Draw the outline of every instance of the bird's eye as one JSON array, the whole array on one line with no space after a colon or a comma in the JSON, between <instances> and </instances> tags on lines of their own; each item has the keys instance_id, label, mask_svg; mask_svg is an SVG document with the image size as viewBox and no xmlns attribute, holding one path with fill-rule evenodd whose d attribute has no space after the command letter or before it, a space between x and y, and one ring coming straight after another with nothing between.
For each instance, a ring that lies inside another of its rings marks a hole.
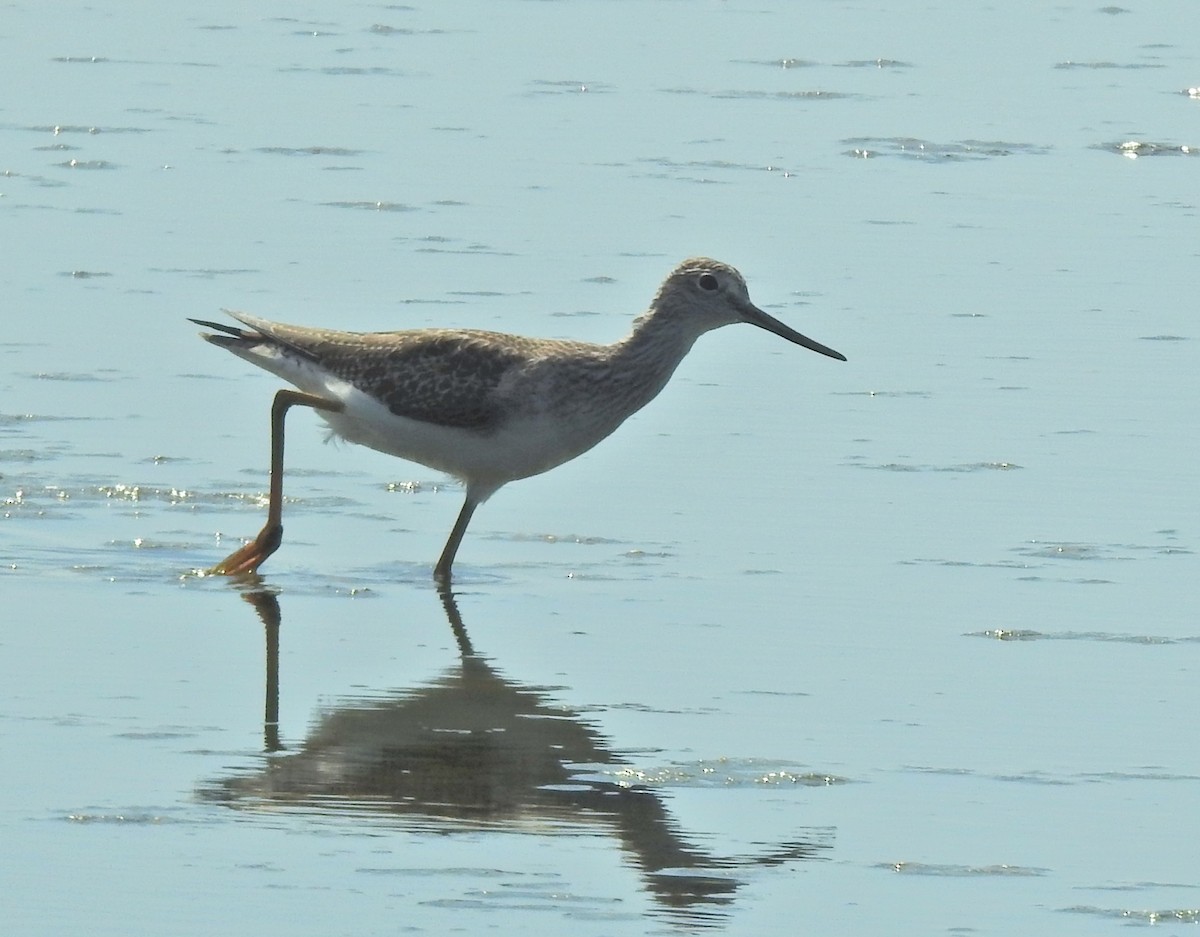
<instances>
[{"instance_id":1,"label":"bird's eye","mask_svg":"<svg viewBox=\"0 0 1200 937\"><path fill-rule=\"evenodd\" d=\"M698 278L697 282L701 289L708 291L714 291L718 289L719 284L717 278L710 273L703 273Z\"/></svg>"}]
</instances>

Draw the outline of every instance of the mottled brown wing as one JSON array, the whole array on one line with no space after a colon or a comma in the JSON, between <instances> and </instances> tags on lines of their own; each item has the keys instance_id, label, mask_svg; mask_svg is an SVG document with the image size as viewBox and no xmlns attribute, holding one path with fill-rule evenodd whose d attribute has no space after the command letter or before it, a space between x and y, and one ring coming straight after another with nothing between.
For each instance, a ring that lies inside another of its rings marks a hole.
<instances>
[{"instance_id":1,"label":"mottled brown wing","mask_svg":"<svg viewBox=\"0 0 1200 937\"><path fill-rule=\"evenodd\" d=\"M533 340L471 330L423 330L382 333L351 333L288 326L245 317L258 334L310 360L364 392L380 399L393 414L420 421L463 428L484 429L497 424L504 415L494 392L506 371L528 359L524 345L534 344Z\"/></svg>"}]
</instances>

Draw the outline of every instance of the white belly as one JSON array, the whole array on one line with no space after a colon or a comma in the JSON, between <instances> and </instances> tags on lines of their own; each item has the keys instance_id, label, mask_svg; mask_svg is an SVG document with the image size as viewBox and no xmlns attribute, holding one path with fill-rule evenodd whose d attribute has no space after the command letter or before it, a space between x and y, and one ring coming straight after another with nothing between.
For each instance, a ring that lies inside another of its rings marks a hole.
<instances>
[{"instance_id":1,"label":"white belly","mask_svg":"<svg viewBox=\"0 0 1200 937\"><path fill-rule=\"evenodd\" d=\"M583 397L576 401L562 401L563 380L552 371L541 375L523 374L524 385L507 388L508 392L533 403L510 409L510 416L494 428L480 429L442 425L396 415L380 401L304 359L261 344L242 356L288 380L303 391L344 404L341 412L317 411L338 437L450 474L464 482L477 502L484 500L507 482L544 472L585 452L616 429L625 418L651 398L670 375L642 388L646 391L631 407L621 400L607 401L601 396Z\"/></svg>"},{"instance_id":2,"label":"white belly","mask_svg":"<svg viewBox=\"0 0 1200 937\"><path fill-rule=\"evenodd\" d=\"M341 400L345 408L342 412L317 411L338 437L450 474L464 482L481 501L507 482L545 472L591 448L609 432L588 431L586 427L569 425L549 416L513 420L491 431L440 425L397 416L376 400L346 383L329 384L321 394Z\"/></svg>"}]
</instances>

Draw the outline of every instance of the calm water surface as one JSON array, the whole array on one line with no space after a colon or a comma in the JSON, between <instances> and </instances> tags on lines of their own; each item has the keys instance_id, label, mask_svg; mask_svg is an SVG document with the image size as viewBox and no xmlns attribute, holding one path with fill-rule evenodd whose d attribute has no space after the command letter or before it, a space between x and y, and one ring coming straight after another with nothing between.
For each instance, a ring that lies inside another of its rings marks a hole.
<instances>
[{"instance_id":1,"label":"calm water surface","mask_svg":"<svg viewBox=\"0 0 1200 937\"><path fill-rule=\"evenodd\" d=\"M13 3L0 24L4 313L0 333L0 554L5 625L0 633L0 870L12 934L688 933L1110 933L1152 924L1186 934L1200 917L1196 853L1200 760L1192 740L1200 646L1195 590L1200 513L1195 500L1200 40L1191 3L1040 4L640 3L278 4L123 8ZM620 337L677 260L701 252L739 265L758 304L850 358L834 363L747 328L705 336L660 398L596 450L547 476L511 485L481 510L459 556L455 598L439 599L429 575L462 496L430 471L351 446L329 446L311 413L291 418L286 543L254 585L197 576L263 522L270 377L199 342L186 318L239 307L271 318L354 330L457 325L604 341Z\"/></svg>"}]
</instances>

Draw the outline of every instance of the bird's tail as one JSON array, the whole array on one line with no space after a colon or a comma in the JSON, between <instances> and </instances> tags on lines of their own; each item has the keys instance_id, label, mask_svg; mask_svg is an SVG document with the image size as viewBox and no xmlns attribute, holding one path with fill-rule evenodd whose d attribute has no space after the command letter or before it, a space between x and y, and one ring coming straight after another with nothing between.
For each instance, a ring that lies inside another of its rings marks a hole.
<instances>
[{"instance_id":1,"label":"bird's tail","mask_svg":"<svg viewBox=\"0 0 1200 937\"><path fill-rule=\"evenodd\" d=\"M223 334L202 333L201 337L214 344L231 350L241 347L258 344L264 340L265 336L258 331L218 322L189 318L188 321Z\"/></svg>"}]
</instances>

